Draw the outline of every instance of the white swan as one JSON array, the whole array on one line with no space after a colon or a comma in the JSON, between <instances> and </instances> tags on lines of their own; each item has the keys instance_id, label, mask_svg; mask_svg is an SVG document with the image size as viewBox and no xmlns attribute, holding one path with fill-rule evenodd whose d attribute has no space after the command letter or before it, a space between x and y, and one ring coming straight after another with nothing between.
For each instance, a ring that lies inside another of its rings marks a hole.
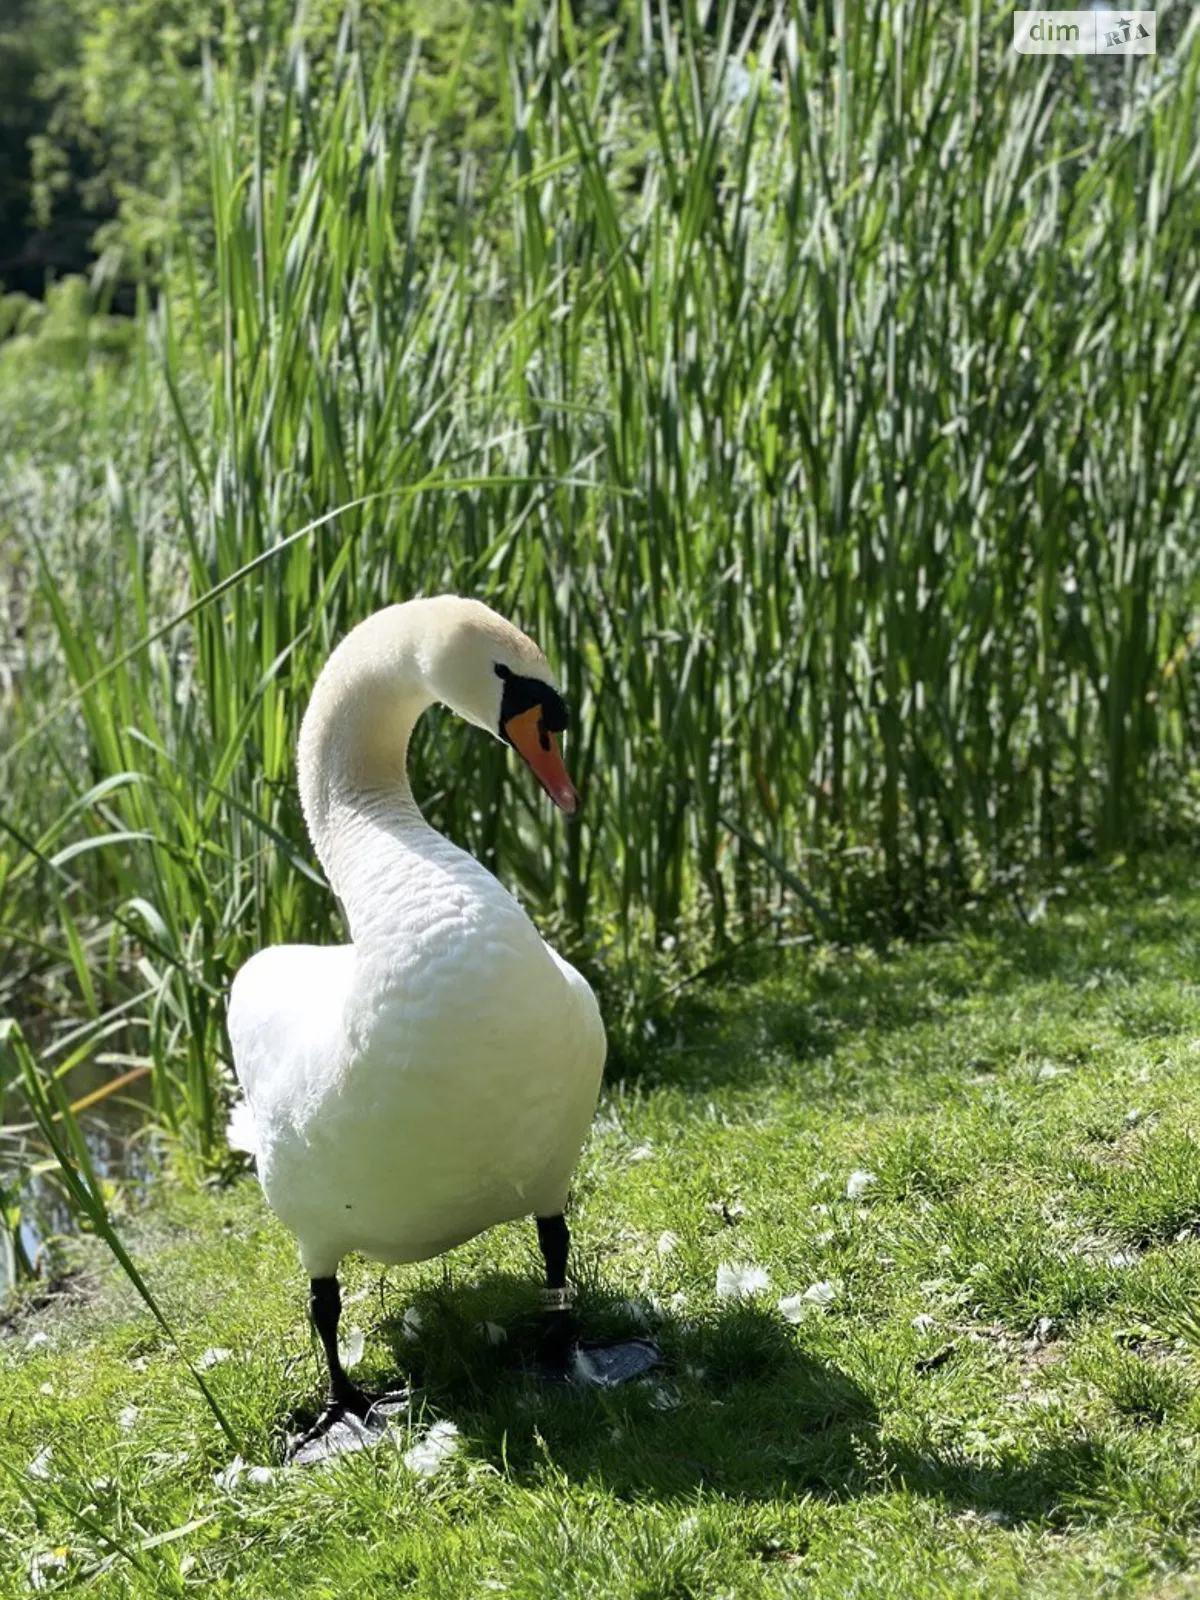
<instances>
[{"instance_id":1,"label":"white swan","mask_svg":"<svg viewBox=\"0 0 1200 1600\"><path fill-rule=\"evenodd\" d=\"M503 1221L534 1213L547 1269L547 1305L564 1360L568 1348L567 1229L562 1214L571 1177L594 1112L607 1047L599 1009L587 981L544 942L525 912L489 871L427 824L413 799L406 773L407 746L417 718L435 700L517 749L556 804L570 814L578 801L554 742L568 716L545 659L531 640L480 602L445 596L393 606L368 618L341 642L319 676L299 736L299 782L304 813L315 850L344 909L353 943L341 947L283 946L263 950L238 971L227 1017L235 1069L245 1093L259 1175L268 1202L295 1236L311 1285L311 1312L329 1361L330 1399L322 1427L372 1403L347 1379L337 1356L338 1264L352 1250L389 1264L432 1257Z\"/></svg>"}]
</instances>

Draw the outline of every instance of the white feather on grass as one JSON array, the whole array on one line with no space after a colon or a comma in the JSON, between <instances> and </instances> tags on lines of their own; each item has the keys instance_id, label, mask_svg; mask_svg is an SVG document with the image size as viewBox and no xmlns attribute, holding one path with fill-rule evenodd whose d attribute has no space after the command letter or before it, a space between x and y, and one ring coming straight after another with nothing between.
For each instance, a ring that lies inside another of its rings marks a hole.
<instances>
[{"instance_id":1,"label":"white feather on grass","mask_svg":"<svg viewBox=\"0 0 1200 1600\"><path fill-rule=\"evenodd\" d=\"M422 1440L411 1447L404 1455L404 1464L411 1471L421 1477L432 1477L445 1467L457 1452L460 1444L459 1431L454 1423L449 1421L439 1421L432 1426Z\"/></svg>"},{"instance_id":2,"label":"white feather on grass","mask_svg":"<svg viewBox=\"0 0 1200 1600\"><path fill-rule=\"evenodd\" d=\"M716 1277L716 1291L718 1298L740 1298L767 1291L771 1285L766 1269L753 1264L735 1263L721 1263L718 1267Z\"/></svg>"}]
</instances>

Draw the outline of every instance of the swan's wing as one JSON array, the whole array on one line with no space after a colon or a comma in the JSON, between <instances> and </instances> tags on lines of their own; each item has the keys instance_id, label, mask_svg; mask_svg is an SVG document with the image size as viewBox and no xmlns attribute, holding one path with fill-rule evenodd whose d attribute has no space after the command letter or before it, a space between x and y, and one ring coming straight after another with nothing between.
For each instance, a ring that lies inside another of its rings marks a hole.
<instances>
[{"instance_id":1,"label":"swan's wing","mask_svg":"<svg viewBox=\"0 0 1200 1600\"><path fill-rule=\"evenodd\" d=\"M594 1070L597 1083L602 1074L607 1052L607 1038L597 999L586 978L548 944L550 953L574 995L578 1018L580 1050L583 1061Z\"/></svg>"},{"instance_id":2,"label":"swan's wing","mask_svg":"<svg viewBox=\"0 0 1200 1600\"><path fill-rule=\"evenodd\" d=\"M238 971L229 996L228 1027L235 1073L245 1095L245 1110L237 1106L230 1124L242 1147L263 1155L265 1139L304 1110L320 1083L335 1074L345 1054L344 1008L354 976L354 947L276 946L257 954Z\"/></svg>"},{"instance_id":3,"label":"swan's wing","mask_svg":"<svg viewBox=\"0 0 1200 1600\"><path fill-rule=\"evenodd\" d=\"M570 1183L594 1116L606 1054L606 1036L597 1000L583 976L547 945L563 982L558 1006L545 1005L544 1018L554 1017L550 1038L545 1038L540 1053L539 1079L543 1086L541 1100L553 1129L544 1147L545 1159L540 1172L528 1174L532 1181L525 1194L531 1210L540 1216L553 1216L564 1210Z\"/></svg>"}]
</instances>

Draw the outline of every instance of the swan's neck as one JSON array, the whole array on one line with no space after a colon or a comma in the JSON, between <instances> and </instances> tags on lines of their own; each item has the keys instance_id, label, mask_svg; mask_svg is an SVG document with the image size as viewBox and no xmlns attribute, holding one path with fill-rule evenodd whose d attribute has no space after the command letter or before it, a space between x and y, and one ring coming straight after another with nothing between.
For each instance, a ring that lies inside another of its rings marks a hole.
<instances>
[{"instance_id":1,"label":"swan's neck","mask_svg":"<svg viewBox=\"0 0 1200 1600\"><path fill-rule=\"evenodd\" d=\"M371 638L368 625L349 637L330 660L317 682L301 730L298 756L300 794L306 822L316 853L348 917L352 937L357 941L376 923L408 860L416 837L432 834L413 797L407 774L407 750L415 723L434 699L415 642L402 631Z\"/></svg>"}]
</instances>

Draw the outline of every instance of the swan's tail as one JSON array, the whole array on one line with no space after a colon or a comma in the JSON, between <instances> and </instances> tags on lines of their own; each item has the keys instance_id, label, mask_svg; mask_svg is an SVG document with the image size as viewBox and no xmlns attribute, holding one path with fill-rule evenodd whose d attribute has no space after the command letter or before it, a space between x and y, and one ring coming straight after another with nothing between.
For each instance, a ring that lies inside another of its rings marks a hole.
<instances>
[{"instance_id":1,"label":"swan's tail","mask_svg":"<svg viewBox=\"0 0 1200 1600\"><path fill-rule=\"evenodd\" d=\"M246 1100L238 1100L231 1108L226 1128L226 1139L231 1149L245 1152L253 1156L258 1155L258 1138L252 1111Z\"/></svg>"}]
</instances>

